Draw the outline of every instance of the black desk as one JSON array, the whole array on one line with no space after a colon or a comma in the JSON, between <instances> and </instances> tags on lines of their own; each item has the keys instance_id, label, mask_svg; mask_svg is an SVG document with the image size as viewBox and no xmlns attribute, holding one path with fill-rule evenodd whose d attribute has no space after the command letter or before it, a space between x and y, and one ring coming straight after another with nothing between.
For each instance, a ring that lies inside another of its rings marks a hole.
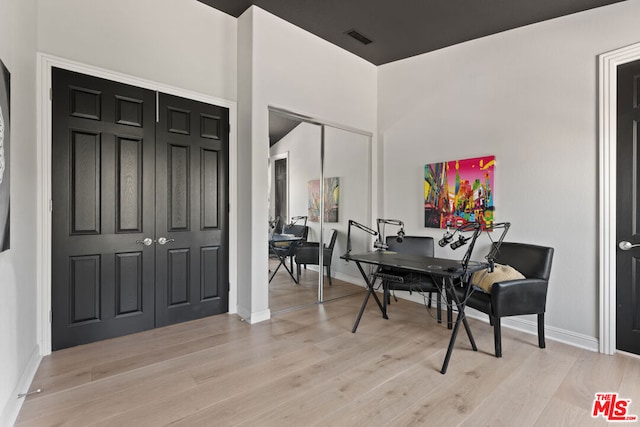
<instances>
[{"instance_id":1,"label":"black desk","mask_svg":"<svg viewBox=\"0 0 640 427\"><path fill-rule=\"evenodd\" d=\"M287 256L293 256L293 255L298 244L302 239L302 237L288 234L278 234L274 233L269 236L269 244L270 252L277 256L279 260L279 264L278 265L269 279L269 284L281 266L283 266L296 284L298 283L291 270L287 267L285 262ZM279 247L275 244L280 242L285 242L289 244L284 247Z\"/></svg>"},{"instance_id":2,"label":"black desk","mask_svg":"<svg viewBox=\"0 0 640 427\"><path fill-rule=\"evenodd\" d=\"M463 283L469 279L471 273L487 268L487 264L483 263L470 262L466 270L460 261L448 259L427 257L393 252L380 251L357 254L346 254L340 257L346 260L355 262L367 285L368 290L352 330L355 333L370 296L373 296L381 311L384 319L388 319L386 311L386 305L381 303L373 286L375 281L370 281L361 264L368 264L383 267L397 268L407 272L430 275L441 290L444 289L455 303L458 309L458 314L453 329L446 356L441 370L442 374L446 373L447 368L453 349L460 323L462 322L474 351L478 351L466 318L464 314L465 302L471 291L471 286L467 286L464 297L461 301L454 287L456 281Z\"/></svg>"}]
</instances>

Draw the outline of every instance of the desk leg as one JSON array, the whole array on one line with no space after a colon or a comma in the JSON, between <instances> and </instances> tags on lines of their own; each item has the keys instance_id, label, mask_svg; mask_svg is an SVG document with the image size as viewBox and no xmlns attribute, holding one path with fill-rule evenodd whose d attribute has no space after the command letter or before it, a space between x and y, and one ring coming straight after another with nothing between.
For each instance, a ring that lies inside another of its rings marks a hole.
<instances>
[{"instance_id":1,"label":"desk leg","mask_svg":"<svg viewBox=\"0 0 640 427\"><path fill-rule=\"evenodd\" d=\"M356 264L367 285L368 290L363 302L356 320L352 329L352 333L355 333L358 327L360 321L363 314L369 298L372 294L381 311L384 319L388 319L385 308L380 301L373 287L373 283L370 282L368 277L361 266L360 262L356 262Z\"/></svg>"},{"instance_id":2,"label":"desk leg","mask_svg":"<svg viewBox=\"0 0 640 427\"><path fill-rule=\"evenodd\" d=\"M268 282L270 283L273 278L281 266L283 266L290 276L294 282L294 283L298 284L298 282L292 273L286 265L286 256L281 257L277 252L278 251L274 250L271 252L274 253L278 258L280 262L270 277Z\"/></svg>"},{"instance_id":3,"label":"desk leg","mask_svg":"<svg viewBox=\"0 0 640 427\"><path fill-rule=\"evenodd\" d=\"M455 322L447 351L441 370L441 374L445 374L450 360L455 342L457 336L461 315L461 313L459 312Z\"/></svg>"},{"instance_id":4,"label":"desk leg","mask_svg":"<svg viewBox=\"0 0 640 427\"><path fill-rule=\"evenodd\" d=\"M293 274L293 271L288 268L286 264L286 257L284 257L281 263L282 267L283 266L290 276L294 283L298 284L298 282Z\"/></svg>"},{"instance_id":5,"label":"desk leg","mask_svg":"<svg viewBox=\"0 0 640 427\"><path fill-rule=\"evenodd\" d=\"M278 265L272 274L269 279L269 283L270 283L275 275L278 271L280 267L281 266L283 265L283 261L280 257L280 256L276 254L279 260L279 264ZM286 269L286 266L285 267Z\"/></svg>"},{"instance_id":6,"label":"desk leg","mask_svg":"<svg viewBox=\"0 0 640 427\"><path fill-rule=\"evenodd\" d=\"M449 279L448 292L458 308L458 313L453 329L452 334L443 365L441 370L441 374L445 374L453 351L453 349L461 321L462 321L471 344L473 350L477 352L477 347L464 312L465 305L458 297L455 291L453 282ZM470 286L468 286L465 295L464 302L470 293Z\"/></svg>"}]
</instances>

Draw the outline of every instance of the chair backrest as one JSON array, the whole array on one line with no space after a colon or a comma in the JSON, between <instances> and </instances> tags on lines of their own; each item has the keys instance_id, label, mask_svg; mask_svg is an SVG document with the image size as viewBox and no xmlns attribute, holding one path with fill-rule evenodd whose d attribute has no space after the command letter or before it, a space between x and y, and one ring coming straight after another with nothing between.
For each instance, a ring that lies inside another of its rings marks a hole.
<instances>
[{"instance_id":1,"label":"chair backrest","mask_svg":"<svg viewBox=\"0 0 640 427\"><path fill-rule=\"evenodd\" d=\"M536 278L545 280L549 280L554 250L553 248L528 244L509 242L503 242L500 247L495 259L496 263L503 264L511 266L520 272L527 278ZM494 247L497 244L493 243Z\"/></svg>"},{"instance_id":2,"label":"chair backrest","mask_svg":"<svg viewBox=\"0 0 640 427\"><path fill-rule=\"evenodd\" d=\"M295 225L287 224L285 225L284 225L282 230L282 234L291 234L298 237L302 237L305 241L308 235L308 226L302 225Z\"/></svg>"},{"instance_id":3,"label":"chair backrest","mask_svg":"<svg viewBox=\"0 0 640 427\"><path fill-rule=\"evenodd\" d=\"M306 226L307 224L308 216L296 216L291 218L291 224L293 225L297 224Z\"/></svg>"},{"instance_id":4,"label":"chair backrest","mask_svg":"<svg viewBox=\"0 0 640 427\"><path fill-rule=\"evenodd\" d=\"M330 240L328 246L325 242L325 247L331 250L332 251L333 250L337 239L337 235L338 233L336 229L331 229L331 235Z\"/></svg>"},{"instance_id":5,"label":"chair backrest","mask_svg":"<svg viewBox=\"0 0 640 427\"><path fill-rule=\"evenodd\" d=\"M398 242L396 236L386 236L386 242L389 251L409 254L414 255L420 255L430 257L434 257L434 240L432 237L420 236L405 236L402 242Z\"/></svg>"}]
</instances>

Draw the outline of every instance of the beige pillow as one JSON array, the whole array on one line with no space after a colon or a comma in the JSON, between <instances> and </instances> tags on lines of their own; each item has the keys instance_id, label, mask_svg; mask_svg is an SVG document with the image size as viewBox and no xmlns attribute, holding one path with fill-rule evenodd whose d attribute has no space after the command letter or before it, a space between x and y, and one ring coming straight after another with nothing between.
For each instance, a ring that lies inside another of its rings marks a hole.
<instances>
[{"instance_id":1,"label":"beige pillow","mask_svg":"<svg viewBox=\"0 0 640 427\"><path fill-rule=\"evenodd\" d=\"M512 267L507 265L495 264L494 272L491 272L487 269L479 271L473 274L471 281L471 284L479 287L489 294L491 292L491 288L494 283L510 280L521 279L525 278L521 273Z\"/></svg>"}]
</instances>

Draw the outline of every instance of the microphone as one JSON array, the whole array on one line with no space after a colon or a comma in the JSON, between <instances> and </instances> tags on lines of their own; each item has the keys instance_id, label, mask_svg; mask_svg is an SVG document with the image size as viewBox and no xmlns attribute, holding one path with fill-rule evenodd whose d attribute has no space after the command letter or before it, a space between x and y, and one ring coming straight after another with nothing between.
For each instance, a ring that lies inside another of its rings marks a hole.
<instances>
[{"instance_id":1,"label":"microphone","mask_svg":"<svg viewBox=\"0 0 640 427\"><path fill-rule=\"evenodd\" d=\"M400 228L399 233L398 231L396 240L398 243L402 243L404 239L405 233L403 229L404 228Z\"/></svg>"},{"instance_id":2,"label":"microphone","mask_svg":"<svg viewBox=\"0 0 640 427\"><path fill-rule=\"evenodd\" d=\"M465 237L461 235L460 235L458 240L450 245L451 249L455 250L456 249L466 244L470 237Z\"/></svg>"},{"instance_id":3,"label":"microphone","mask_svg":"<svg viewBox=\"0 0 640 427\"><path fill-rule=\"evenodd\" d=\"M448 231L443 235L442 239L438 241L438 243L440 247L444 247L451 242L453 238L453 234Z\"/></svg>"}]
</instances>

